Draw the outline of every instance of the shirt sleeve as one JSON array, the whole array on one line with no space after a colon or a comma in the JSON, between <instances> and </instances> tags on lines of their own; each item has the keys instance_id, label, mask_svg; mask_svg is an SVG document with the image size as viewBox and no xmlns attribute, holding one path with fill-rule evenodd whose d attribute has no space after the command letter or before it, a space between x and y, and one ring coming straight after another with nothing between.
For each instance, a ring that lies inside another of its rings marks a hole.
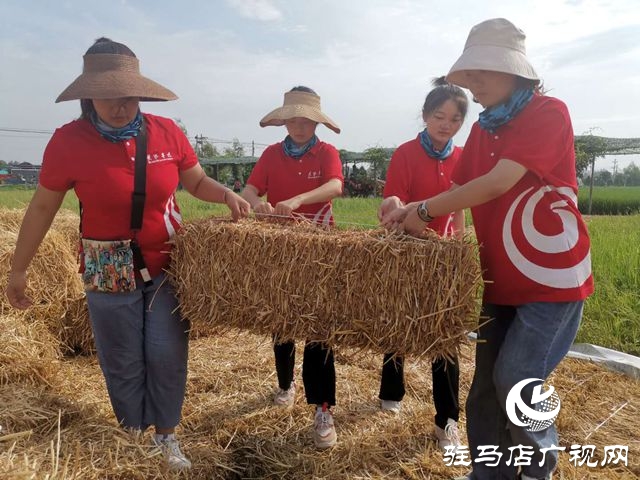
<instances>
[{"instance_id":1,"label":"shirt sleeve","mask_svg":"<svg viewBox=\"0 0 640 480\"><path fill-rule=\"evenodd\" d=\"M404 203L408 203L410 192L410 173L407 163L407 159L402 148L397 148L392 156L387 172L386 179L383 191L383 199L392 196L396 196Z\"/></svg>"},{"instance_id":2,"label":"shirt sleeve","mask_svg":"<svg viewBox=\"0 0 640 480\"><path fill-rule=\"evenodd\" d=\"M328 181L335 178L343 182L344 179L342 169L342 163L340 159L339 152L333 146L327 145L323 152L323 162L324 180Z\"/></svg>"},{"instance_id":3,"label":"shirt sleeve","mask_svg":"<svg viewBox=\"0 0 640 480\"><path fill-rule=\"evenodd\" d=\"M520 124L518 132L501 153L501 158L507 159L517 162L541 178L546 177L558 164L567 158L568 150L573 149L573 133L569 116L565 105L560 100L548 98L536 106L535 110L531 112L529 120Z\"/></svg>"},{"instance_id":4,"label":"shirt sleeve","mask_svg":"<svg viewBox=\"0 0 640 480\"><path fill-rule=\"evenodd\" d=\"M70 174L72 169L68 168L69 161L65 153L69 149L64 140L65 136L58 128L54 133L47 145L44 152L41 171L39 177L39 183L45 188L53 191L62 192L73 188L74 184L74 180Z\"/></svg>"}]
</instances>

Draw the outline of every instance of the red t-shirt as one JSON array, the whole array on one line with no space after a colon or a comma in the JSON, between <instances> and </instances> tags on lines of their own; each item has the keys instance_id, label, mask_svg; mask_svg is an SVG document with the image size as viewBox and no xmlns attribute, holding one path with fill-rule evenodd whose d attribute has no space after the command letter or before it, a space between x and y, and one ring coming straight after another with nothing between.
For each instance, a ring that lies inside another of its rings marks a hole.
<instances>
[{"instance_id":1,"label":"red t-shirt","mask_svg":"<svg viewBox=\"0 0 640 480\"><path fill-rule=\"evenodd\" d=\"M318 188L330 180L336 178L343 182L342 166L338 152L333 146L319 140L312 148L299 159L295 159L285 154L283 149L282 142L267 147L259 159L246 182L255 187L258 191L259 196L267 195L267 201L273 206L282 201L287 200L295 196ZM331 200L324 202L302 205L294 212L301 214L319 224L333 225L332 206Z\"/></svg>"},{"instance_id":2,"label":"red t-shirt","mask_svg":"<svg viewBox=\"0 0 640 480\"><path fill-rule=\"evenodd\" d=\"M473 126L453 178L455 183L461 185L489 172L500 159L509 159L526 167L528 171L515 186L497 198L471 209L480 249L480 257L485 279L484 302L507 305L518 305L534 302L557 302L582 300L593 292L588 231L577 208L577 188L573 134L569 113L564 103L554 98L537 95L515 118L492 133L481 129L477 121Z\"/></svg>"},{"instance_id":3,"label":"red t-shirt","mask_svg":"<svg viewBox=\"0 0 640 480\"><path fill-rule=\"evenodd\" d=\"M455 147L450 155L442 161L429 156L422 146L418 134L417 138L398 146L392 157L388 169L383 193L383 197L397 196L403 203L408 203L426 199L448 190L453 183L451 179L454 168L458 164L462 151L460 147ZM427 226L443 236L453 234L452 214L436 217Z\"/></svg>"},{"instance_id":4,"label":"red t-shirt","mask_svg":"<svg viewBox=\"0 0 640 480\"><path fill-rule=\"evenodd\" d=\"M134 169L136 149L135 138L115 143L105 140L87 120L76 120L56 130L45 150L39 182L42 186L52 191L65 191L73 188L82 205L82 235L86 238L101 240L132 239L130 227ZM168 266L170 245L166 243L181 225L181 214L174 195L179 181L179 173L196 165L198 161L192 147L179 127L170 119L144 113L147 130L147 145L146 196L142 228L137 236L148 270L153 277L157 275Z\"/></svg>"}]
</instances>

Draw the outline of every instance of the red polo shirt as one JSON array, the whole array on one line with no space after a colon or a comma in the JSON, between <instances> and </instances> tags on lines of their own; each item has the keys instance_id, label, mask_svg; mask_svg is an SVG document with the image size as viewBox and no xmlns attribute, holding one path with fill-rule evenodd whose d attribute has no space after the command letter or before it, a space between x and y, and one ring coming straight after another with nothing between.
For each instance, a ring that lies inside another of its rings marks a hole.
<instances>
[{"instance_id":1,"label":"red polo shirt","mask_svg":"<svg viewBox=\"0 0 640 480\"><path fill-rule=\"evenodd\" d=\"M255 187L258 191L259 196L267 195L267 201L273 206L282 201L287 200L295 196L318 188L330 180L336 178L343 182L342 166L338 152L333 146L319 140L312 148L299 159L295 159L285 154L283 149L282 142L267 147L259 159L246 182ZM301 213L318 224L333 225L332 206L333 202L329 201L306 205L302 205L294 212Z\"/></svg>"},{"instance_id":2,"label":"red polo shirt","mask_svg":"<svg viewBox=\"0 0 640 480\"><path fill-rule=\"evenodd\" d=\"M477 121L473 126L453 178L455 183L461 185L489 172L500 159L509 159L524 166L528 171L514 187L499 197L471 209L480 249L480 257L485 279L484 301L488 303L514 305L536 302L558 302L582 300L593 292L588 231L577 208L577 187L572 125L568 111L564 103L554 98L537 95L515 118L492 133L481 129Z\"/></svg>"},{"instance_id":3,"label":"red polo shirt","mask_svg":"<svg viewBox=\"0 0 640 480\"><path fill-rule=\"evenodd\" d=\"M462 152L461 148L455 146L450 156L441 161L429 156L421 146L419 134L416 138L399 146L393 154L388 169L383 193L383 197L397 196L403 203L408 203L426 199L448 190L453 183L451 179L454 169L458 163ZM452 214L435 218L428 226L442 236L453 234Z\"/></svg>"},{"instance_id":4,"label":"red polo shirt","mask_svg":"<svg viewBox=\"0 0 640 480\"><path fill-rule=\"evenodd\" d=\"M83 207L82 222L83 237L98 240L128 239L133 237L130 229L131 203L136 146L135 138L115 143L105 140L87 120L76 120L56 130L45 150L39 184L52 191L65 191L73 188ZM144 113L147 130L147 167L146 200L143 217L143 226L137 237L147 266L152 276L158 275L168 265L170 245L166 243L179 227L181 222L180 211L174 195L179 181L179 173L196 165L198 161L192 147L183 133L173 120Z\"/></svg>"}]
</instances>

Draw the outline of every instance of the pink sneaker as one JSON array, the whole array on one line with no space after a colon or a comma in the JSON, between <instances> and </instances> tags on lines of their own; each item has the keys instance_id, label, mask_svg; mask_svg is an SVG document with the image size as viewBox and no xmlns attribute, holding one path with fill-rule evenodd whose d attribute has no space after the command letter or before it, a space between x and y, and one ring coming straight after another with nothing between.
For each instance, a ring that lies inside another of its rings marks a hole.
<instances>
[{"instance_id":1,"label":"pink sneaker","mask_svg":"<svg viewBox=\"0 0 640 480\"><path fill-rule=\"evenodd\" d=\"M277 390L274 397L274 404L278 406L283 406L287 407L293 405L295 401L295 397L296 387L295 381L292 381L290 387L286 390L279 388Z\"/></svg>"},{"instance_id":2,"label":"pink sneaker","mask_svg":"<svg viewBox=\"0 0 640 480\"><path fill-rule=\"evenodd\" d=\"M323 403L322 407L318 407L315 415L313 436L314 442L317 448L324 449L334 446L337 442L337 436L332 413L329 409L327 403Z\"/></svg>"}]
</instances>

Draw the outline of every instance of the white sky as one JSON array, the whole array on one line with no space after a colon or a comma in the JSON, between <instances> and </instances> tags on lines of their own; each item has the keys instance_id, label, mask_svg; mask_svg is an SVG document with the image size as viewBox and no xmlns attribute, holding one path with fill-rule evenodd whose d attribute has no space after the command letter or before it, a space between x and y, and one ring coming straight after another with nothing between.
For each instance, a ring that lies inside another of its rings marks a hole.
<instances>
[{"instance_id":1,"label":"white sky","mask_svg":"<svg viewBox=\"0 0 640 480\"><path fill-rule=\"evenodd\" d=\"M358 151L374 146L394 147L414 137L421 128L420 109L433 77L445 74L462 51L469 29L487 18L506 17L526 32L528 55L550 93L568 103L576 135L595 129L594 134L615 137L640 137L640 7L637 0L547 0L438 2L423 0L229 0L198 1L134 0L1 0L0 9L0 160L39 163L49 135L10 133L1 129L53 130L79 115L79 102L53 103L58 94L81 72L83 52L101 35L128 45L140 59L142 73L178 93L179 101L142 104L145 111L183 120L190 136L200 134L215 139L269 144L281 140L286 133L282 127L259 128L259 118L282 103L283 93L296 85L307 85L321 94L323 110L343 128L340 136L321 126L317 135L339 148ZM462 145L481 108L474 104L455 143ZM618 156L618 166L624 168L630 158Z\"/></svg>"}]
</instances>

